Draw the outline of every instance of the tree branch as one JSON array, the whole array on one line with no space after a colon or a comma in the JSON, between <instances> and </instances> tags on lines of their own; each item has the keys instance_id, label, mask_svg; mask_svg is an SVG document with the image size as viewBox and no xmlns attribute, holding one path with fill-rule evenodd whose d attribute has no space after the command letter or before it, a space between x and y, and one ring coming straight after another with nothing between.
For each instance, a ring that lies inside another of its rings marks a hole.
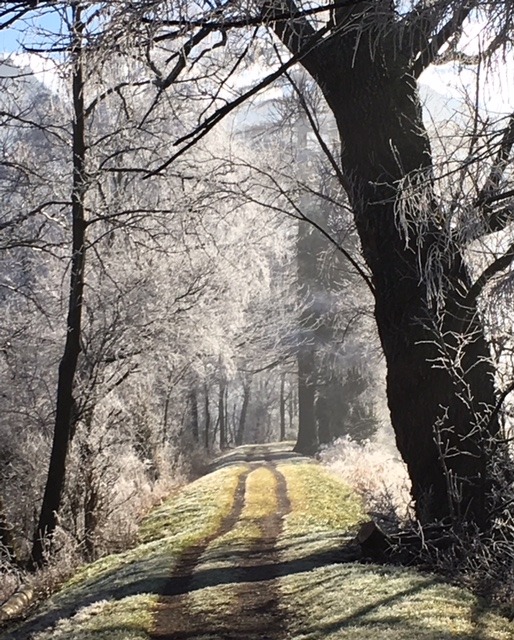
<instances>
[{"instance_id":1,"label":"tree branch","mask_svg":"<svg viewBox=\"0 0 514 640\"><path fill-rule=\"evenodd\" d=\"M505 175L505 170L514 145L514 113L512 113L503 133L495 159L483 186L473 204L480 214L486 228L479 229L471 240L482 236L501 231L514 219L514 209L512 205L508 205L500 209L494 209L494 204L514 196L514 188L498 193L502 181Z\"/></svg>"},{"instance_id":2,"label":"tree branch","mask_svg":"<svg viewBox=\"0 0 514 640\"><path fill-rule=\"evenodd\" d=\"M350 188L347 178L344 175L337 161L322 136L318 126L312 114L302 93L290 74L286 72L286 76L296 93L318 143L333 169L340 183L348 193Z\"/></svg>"},{"instance_id":3,"label":"tree branch","mask_svg":"<svg viewBox=\"0 0 514 640\"><path fill-rule=\"evenodd\" d=\"M155 169L147 173L144 179L154 176L160 173L179 157L192 147L230 113L237 107L256 94L271 84L281 76L297 62L301 61L314 50L322 40L323 36L329 31L330 27L327 26L316 32L314 37L308 43L306 48L295 54L275 71L267 76L259 83L247 91L231 102L218 109L208 117L197 127L193 131L175 141L174 146L177 146L187 141L189 141L166 161Z\"/></svg>"},{"instance_id":4,"label":"tree branch","mask_svg":"<svg viewBox=\"0 0 514 640\"><path fill-rule=\"evenodd\" d=\"M195 34L187 41L176 55L178 59L175 65L167 77L159 82L158 88L158 92L142 120L140 126L142 126L148 118L157 104L163 92L167 89L174 83L185 68L188 61L188 57L195 46L196 46L209 35L211 31L204 27Z\"/></svg>"},{"instance_id":5,"label":"tree branch","mask_svg":"<svg viewBox=\"0 0 514 640\"><path fill-rule=\"evenodd\" d=\"M503 255L499 257L490 265L485 269L470 288L463 303L464 307L469 308L473 305L480 294L491 279L496 275L510 266L514 259L514 241L503 254Z\"/></svg>"},{"instance_id":6,"label":"tree branch","mask_svg":"<svg viewBox=\"0 0 514 640\"><path fill-rule=\"evenodd\" d=\"M491 204L500 200L510 196L497 193L505 174L505 168L508 162L514 143L514 113L512 113L505 129L494 161L488 176L474 204L478 208L482 210L482 215L489 227L494 214ZM496 225L498 225L500 219L496 219ZM501 230L501 226L493 230ZM506 193L512 193L512 189L510 191Z\"/></svg>"},{"instance_id":7,"label":"tree branch","mask_svg":"<svg viewBox=\"0 0 514 640\"><path fill-rule=\"evenodd\" d=\"M427 8L415 8L404 20L404 26L411 22L410 28L406 28L406 34L402 37L406 41L407 52L413 58L412 69L413 74L417 79L425 69L436 60L439 51L452 37L457 35L476 4L476 1L472 0L463 3L455 9L450 19L433 35L432 34L442 16L447 10L447 2L442 2L438 10L431 6Z\"/></svg>"}]
</instances>

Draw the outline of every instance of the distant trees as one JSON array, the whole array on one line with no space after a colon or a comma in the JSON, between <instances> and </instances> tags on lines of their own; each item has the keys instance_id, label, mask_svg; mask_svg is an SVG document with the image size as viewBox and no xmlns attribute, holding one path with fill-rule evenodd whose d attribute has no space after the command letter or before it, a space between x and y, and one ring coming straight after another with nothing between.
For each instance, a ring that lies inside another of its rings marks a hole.
<instances>
[{"instance_id":1,"label":"distant trees","mask_svg":"<svg viewBox=\"0 0 514 640\"><path fill-rule=\"evenodd\" d=\"M399 449L409 468L418 517L423 523L436 519L464 520L485 530L490 526L497 460L505 459L500 445L495 374L479 299L488 282L511 264L510 252L496 258L477 278L470 273L467 255L470 242L504 230L510 223L509 191L503 190L513 142L508 122L499 123L495 130L473 126L472 154L462 161L462 169L485 161L485 183L467 181L474 196L463 206L446 206L436 181L434 159L417 90L417 77L435 61L456 59L473 64L483 59L480 54L470 58L458 48L463 27L471 20L487 19L490 33L485 56L508 44L511 25L511 3L496 5L484 2L396 3L381 1L343 2L329 9L321 5L307 8L294 2L263 4L232 11L206 9L203 14L182 15L162 3L144 14L144 22L158 30L160 41L176 39L178 26L186 29L190 44L215 33L223 36L249 25L267 26L290 53L290 57L277 45L274 66L261 83L238 95L231 104L219 104L213 96L211 111L195 130L180 140L185 145L173 158L202 138L223 116L299 62L316 80L336 121L341 145L341 162L338 173L352 209L375 298L375 316L386 361L388 403ZM221 86L230 88L233 71L215 67ZM241 63L247 52L235 36L232 41ZM464 232L471 219L476 233ZM256 50L260 53L266 46L259 40Z\"/></svg>"},{"instance_id":2,"label":"distant trees","mask_svg":"<svg viewBox=\"0 0 514 640\"><path fill-rule=\"evenodd\" d=\"M255 128L259 133L259 146L266 151L260 162L255 159L253 169L260 177L260 199L268 199L272 206L296 221L295 249L296 319L291 326L290 344L295 357L298 380L298 432L296 450L306 454L316 453L320 443L325 444L340 436L351 433L358 441L373 436L380 423L373 413L377 393L376 358L364 363L362 343L364 334L370 348L374 343L378 352L378 339L365 321L370 312L371 299L366 281L367 275L355 259L358 254L358 241L345 196L329 160L335 161L325 139L330 139L334 132L334 123L312 81L298 72L281 84L281 97L262 101L271 113L259 120ZM351 377L360 379L360 385L350 383ZM279 148L287 149L288 156L278 153ZM251 140L253 129L250 125L247 135Z\"/></svg>"},{"instance_id":3,"label":"distant trees","mask_svg":"<svg viewBox=\"0 0 514 640\"><path fill-rule=\"evenodd\" d=\"M161 105L146 113L157 91L143 62L92 46L91 16L88 3L74 3L71 25L64 21L59 44L71 56L55 74L56 93L44 88L29 68L19 68L13 60L2 62L3 106L0 192L3 200L0 261L1 293L4 299L0 362L4 381L0 411L2 496L1 545L24 558L31 543L33 565L45 562L47 546L56 530L90 559L118 545L117 537L131 537L138 510L158 484L166 485L174 470L194 463L194 456L203 443L207 449L278 434L279 372L269 386L267 377L277 358L275 349L289 325L288 314L274 302L276 294L288 298L289 231L283 221L237 193L249 181L249 170L223 158L234 146L223 132L164 175L145 180L147 163L160 156L176 134ZM177 129L192 117L179 90L170 103L177 111ZM270 388L270 398L252 391L252 384ZM283 281L269 275L284 269ZM130 519L123 504L131 500ZM67 3L57 3L56 11L67 9ZM286 407L290 424L294 408ZM248 150L238 141L241 156Z\"/></svg>"}]
</instances>

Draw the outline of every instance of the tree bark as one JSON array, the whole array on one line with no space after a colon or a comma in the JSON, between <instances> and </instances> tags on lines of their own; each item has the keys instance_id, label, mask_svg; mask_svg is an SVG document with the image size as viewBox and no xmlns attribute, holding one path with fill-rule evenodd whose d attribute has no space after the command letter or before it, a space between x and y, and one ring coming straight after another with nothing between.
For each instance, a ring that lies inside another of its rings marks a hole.
<instances>
[{"instance_id":1,"label":"tree bark","mask_svg":"<svg viewBox=\"0 0 514 640\"><path fill-rule=\"evenodd\" d=\"M315 406L316 412L316 418L318 427L318 435L320 444L328 444L333 440L333 436L331 430L330 409L328 401L322 393L318 393Z\"/></svg>"},{"instance_id":2,"label":"tree bark","mask_svg":"<svg viewBox=\"0 0 514 640\"><path fill-rule=\"evenodd\" d=\"M14 545L13 528L9 521L2 496L0 494L0 557L4 555L11 561L16 562L16 557Z\"/></svg>"},{"instance_id":3,"label":"tree bark","mask_svg":"<svg viewBox=\"0 0 514 640\"><path fill-rule=\"evenodd\" d=\"M366 260L372 272L375 292L375 315L387 365L388 402L398 447L409 469L418 518L423 522L446 518L469 518L482 527L487 526L485 461L488 435L478 422L482 418L486 424L487 414L495 400L490 354L476 307L460 307L470 283L461 254L456 246L449 246L439 265L444 279L439 285L439 309L429 300L426 282L419 268L447 240L436 224L438 211L433 192L430 146L424 129L416 86L407 68L386 49L372 61L370 43L359 47L352 66L341 49L338 72L326 86L325 92L335 114L343 145L342 155L343 169L350 185L349 194ZM399 198L405 197L399 186L410 176L413 180L420 175L423 180L424 211L413 211L413 236L407 245L396 218ZM455 370L451 361L459 349L462 356L462 371ZM425 228L414 227L421 217L428 219ZM433 365L441 355L449 357L440 367ZM494 436L497 427L491 424L490 435Z\"/></svg>"},{"instance_id":4,"label":"tree bark","mask_svg":"<svg viewBox=\"0 0 514 640\"><path fill-rule=\"evenodd\" d=\"M285 374L282 371L280 381L280 441L284 441L286 438L286 431L285 412L286 408L285 387Z\"/></svg>"},{"instance_id":5,"label":"tree bark","mask_svg":"<svg viewBox=\"0 0 514 640\"><path fill-rule=\"evenodd\" d=\"M496 421L487 419L496 401L489 348L476 304L462 305L471 284L461 252L438 221L442 218L434 195L431 151L410 60L398 49L394 13L390 13L388 25L382 24L387 17L382 7L381 23L373 22L373 4L365 2L352 4L337 12L334 36L302 59L302 63L318 82L335 117L341 140L342 169L365 259L372 273L375 296L375 316L387 364L387 396L397 444L410 473L418 518L423 522L446 518L467 520L485 529L489 522L487 503L491 482L487 463L495 453L493 441L498 429ZM424 267L439 254L438 304L430 298ZM274 30L291 49L299 50L288 23L279 21ZM399 223L398 210L401 203L411 206L408 235ZM313 35L308 27L296 37ZM451 361L460 358L457 368Z\"/></svg>"},{"instance_id":6,"label":"tree bark","mask_svg":"<svg viewBox=\"0 0 514 640\"><path fill-rule=\"evenodd\" d=\"M226 386L225 378L221 378L219 385L218 410L219 440L220 449L224 449L227 446L226 429L225 396Z\"/></svg>"},{"instance_id":7,"label":"tree bark","mask_svg":"<svg viewBox=\"0 0 514 640\"><path fill-rule=\"evenodd\" d=\"M306 455L312 455L318 450L318 438L315 414L315 401L316 385L313 377L315 362L315 357L314 350L307 346L303 346L298 356L298 429L297 440L293 451Z\"/></svg>"},{"instance_id":8,"label":"tree bark","mask_svg":"<svg viewBox=\"0 0 514 640\"><path fill-rule=\"evenodd\" d=\"M246 383L248 384L243 384L243 401L240 414L239 419L238 427L235 440L235 444L239 446L243 444L244 438L249 401L250 399L251 383Z\"/></svg>"},{"instance_id":9,"label":"tree bark","mask_svg":"<svg viewBox=\"0 0 514 640\"><path fill-rule=\"evenodd\" d=\"M200 438L199 429L198 402L196 387L193 387L190 392L189 396L190 408L190 422L192 437L195 442L199 442Z\"/></svg>"},{"instance_id":10,"label":"tree bark","mask_svg":"<svg viewBox=\"0 0 514 640\"><path fill-rule=\"evenodd\" d=\"M209 393L207 384L205 384L204 389L204 409L205 417L204 440L204 445L207 452L210 448L210 425L211 421L209 405Z\"/></svg>"},{"instance_id":11,"label":"tree bark","mask_svg":"<svg viewBox=\"0 0 514 640\"><path fill-rule=\"evenodd\" d=\"M39 566L45 562L45 540L51 539L56 527L64 486L66 461L72 426L72 416L74 383L80 349L85 256L85 237L86 229L84 200L87 187L85 172L85 156L86 152L85 133L84 86L82 51L82 40L83 24L81 20L81 7L76 5L72 7L73 15L72 53L73 57L73 107L74 111L73 134L73 182L71 198L72 202L72 247L69 301L65 347L59 367L55 423L52 448L45 490L39 519L35 533L31 557L34 565Z\"/></svg>"}]
</instances>

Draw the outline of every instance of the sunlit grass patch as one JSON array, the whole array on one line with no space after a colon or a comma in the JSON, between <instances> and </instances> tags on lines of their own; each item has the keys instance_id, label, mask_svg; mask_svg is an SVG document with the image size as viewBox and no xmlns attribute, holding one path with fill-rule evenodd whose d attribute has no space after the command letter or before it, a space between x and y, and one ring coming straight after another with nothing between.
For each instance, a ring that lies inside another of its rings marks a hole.
<instances>
[{"instance_id":1,"label":"sunlit grass patch","mask_svg":"<svg viewBox=\"0 0 514 640\"><path fill-rule=\"evenodd\" d=\"M280 580L283 613L291 622L290 635L296 640L324 638L322 640L444 640L452 638L471 640L514 640L514 625L504 618L483 610L478 599L467 591L444 583L431 576L426 576L405 568L380 567L371 565L331 565L308 572L287 576Z\"/></svg>"},{"instance_id":2,"label":"sunlit grass patch","mask_svg":"<svg viewBox=\"0 0 514 640\"><path fill-rule=\"evenodd\" d=\"M240 475L247 469L243 464L217 470L205 476L187 486L178 496L166 502L148 516L141 524L139 535L142 542L147 542L179 533L189 531L198 533L198 527L207 528L210 532L216 530L220 525L222 520L231 508L235 491L237 487Z\"/></svg>"},{"instance_id":3,"label":"sunlit grass patch","mask_svg":"<svg viewBox=\"0 0 514 640\"><path fill-rule=\"evenodd\" d=\"M88 582L95 581L104 576L111 574L122 567L141 561L150 562L157 557L168 556L170 561L184 549L216 531L232 507L235 492L240 476L245 470L245 465L221 469L190 484L177 495L164 503L143 521L140 531L141 544L135 548L119 554L110 555L80 569L65 585L65 589ZM159 566L165 574L169 574L170 568L169 562L161 562ZM123 581L127 578L123 571L118 577Z\"/></svg>"},{"instance_id":4,"label":"sunlit grass patch","mask_svg":"<svg viewBox=\"0 0 514 640\"><path fill-rule=\"evenodd\" d=\"M213 542L205 552L197 569L197 574L193 581L194 587L188 597L188 605L192 616L203 621L206 637L222 640L226 637L223 625L233 622L235 629L240 621L235 618L238 606L241 606L240 581L245 579L245 552L261 541L263 534L261 520L275 515L278 509L277 490L277 481L275 475L269 468L259 467L250 473L246 481L244 506L239 520L233 529ZM208 583L213 577L213 571L224 583L217 586Z\"/></svg>"},{"instance_id":5,"label":"sunlit grass patch","mask_svg":"<svg viewBox=\"0 0 514 640\"><path fill-rule=\"evenodd\" d=\"M348 531L353 529L366 518L362 502L354 492L334 476L316 464L279 464L278 469L286 478L288 489L288 494L291 504L291 511L285 520L285 531L292 534L340 530Z\"/></svg>"},{"instance_id":6,"label":"sunlit grass patch","mask_svg":"<svg viewBox=\"0 0 514 640\"><path fill-rule=\"evenodd\" d=\"M270 516L276 513L278 507L277 502L277 482L273 473L269 468L263 467L259 467L250 473L246 481L245 504L242 514L242 520L256 520L256 519Z\"/></svg>"},{"instance_id":7,"label":"sunlit grass patch","mask_svg":"<svg viewBox=\"0 0 514 640\"><path fill-rule=\"evenodd\" d=\"M288 494L291 505L291 511L284 519L283 531L278 543L282 558L288 560L339 548L353 536L359 524L366 519L364 508L361 499L348 487L321 466L313 464L296 463L280 464L277 469L286 477Z\"/></svg>"},{"instance_id":8,"label":"sunlit grass patch","mask_svg":"<svg viewBox=\"0 0 514 640\"><path fill-rule=\"evenodd\" d=\"M277 481L272 471L264 467L259 467L251 472L246 479L244 503L240 518L232 529L212 542L203 555L201 560L202 566L210 568L235 566L235 576L237 572L236 566L240 555L262 538L262 531L259 521L264 518L274 515L278 509L276 492L277 488Z\"/></svg>"},{"instance_id":9,"label":"sunlit grass patch","mask_svg":"<svg viewBox=\"0 0 514 640\"><path fill-rule=\"evenodd\" d=\"M83 608L70 618L59 622L55 628L37 634L33 640L148 640L152 631L153 619L152 611L157 601L157 595L140 594L115 601L100 601Z\"/></svg>"}]
</instances>

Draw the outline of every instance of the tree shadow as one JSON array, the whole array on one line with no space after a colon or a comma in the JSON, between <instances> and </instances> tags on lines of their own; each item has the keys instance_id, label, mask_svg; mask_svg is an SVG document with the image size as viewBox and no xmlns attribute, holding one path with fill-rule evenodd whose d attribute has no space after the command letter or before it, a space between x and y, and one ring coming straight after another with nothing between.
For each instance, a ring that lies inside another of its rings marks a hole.
<instances>
[{"instance_id":1,"label":"tree shadow","mask_svg":"<svg viewBox=\"0 0 514 640\"><path fill-rule=\"evenodd\" d=\"M259 562L259 551L255 549L250 560L252 564L248 566L248 548L233 543L219 549L216 556L218 561L223 557L235 565L239 562L243 563L242 567L233 566L199 569L194 572L170 577L173 566L163 566L155 557L153 570L147 559L126 565L120 571L115 582L112 575L103 576L68 595L60 595L58 601L50 604L51 609L37 615L1 639L4 640L25 640L31 634L45 629L53 625L60 619L71 617L79 610L101 600L119 599L140 594L154 594L166 597L184 595L211 586L260 582L308 571L338 562L348 562L358 560L360 556L360 549L355 545L350 545L345 549L333 549L307 555L293 560L280 562ZM266 556L269 551L265 540L262 552ZM194 546L190 551L195 554Z\"/></svg>"},{"instance_id":2,"label":"tree shadow","mask_svg":"<svg viewBox=\"0 0 514 640\"><path fill-rule=\"evenodd\" d=\"M282 463L315 462L313 460L293 451L291 443L277 443L279 444L261 445L247 445L239 447L224 453L214 460L208 467L207 472L209 473L230 466L238 464L263 464L270 463L275 464Z\"/></svg>"}]
</instances>

